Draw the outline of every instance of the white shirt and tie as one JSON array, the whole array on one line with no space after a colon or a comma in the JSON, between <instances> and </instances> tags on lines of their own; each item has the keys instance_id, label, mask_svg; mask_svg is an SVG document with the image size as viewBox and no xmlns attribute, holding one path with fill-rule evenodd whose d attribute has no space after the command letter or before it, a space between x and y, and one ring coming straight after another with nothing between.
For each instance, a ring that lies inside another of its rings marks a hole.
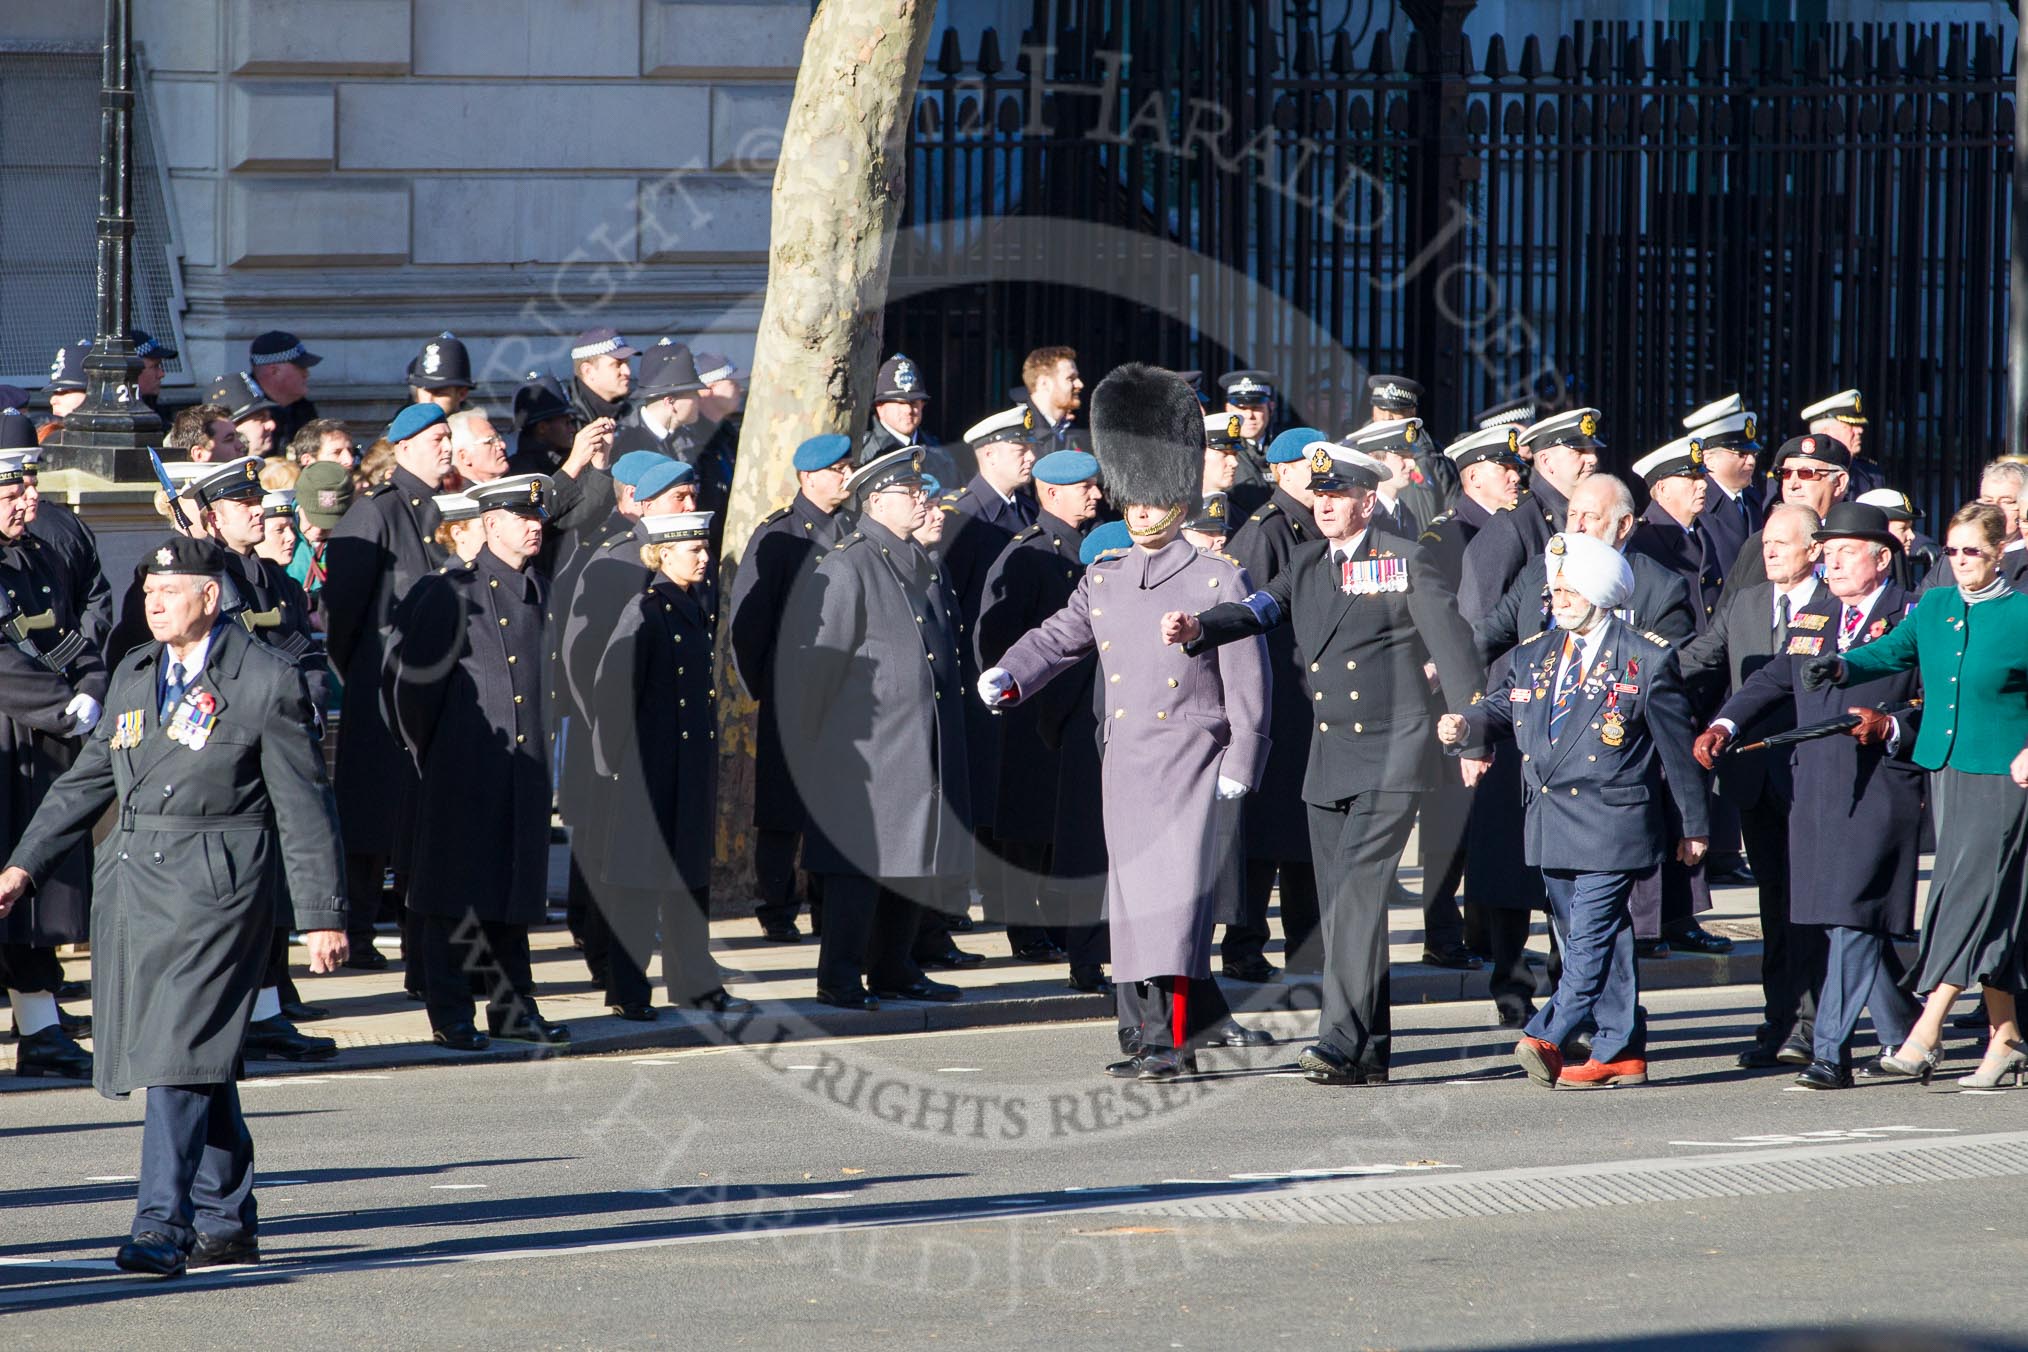
<instances>
[{"instance_id":1,"label":"white shirt and tie","mask_svg":"<svg viewBox=\"0 0 2028 1352\"><path fill-rule=\"evenodd\" d=\"M180 661L172 657L166 644L162 650L163 672L163 690L160 714L161 721L166 723L173 713L175 705L204 667L213 635L213 631L208 631Z\"/></svg>"}]
</instances>

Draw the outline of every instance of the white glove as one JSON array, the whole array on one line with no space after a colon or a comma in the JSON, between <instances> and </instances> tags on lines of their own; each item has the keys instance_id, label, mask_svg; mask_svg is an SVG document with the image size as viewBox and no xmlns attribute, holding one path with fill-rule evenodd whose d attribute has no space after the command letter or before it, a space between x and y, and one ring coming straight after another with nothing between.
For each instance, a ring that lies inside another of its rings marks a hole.
<instances>
[{"instance_id":1,"label":"white glove","mask_svg":"<svg viewBox=\"0 0 2028 1352\"><path fill-rule=\"evenodd\" d=\"M1248 792L1247 786L1221 775L1217 778L1216 798L1221 801L1229 801L1241 798Z\"/></svg>"},{"instance_id":2,"label":"white glove","mask_svg":"<svg viewBox=\"0 0 2028 1352\"><path fill-rule=\"evenodd\" d=\"M85 736L90 734L102 717L102 707L99 702L88 694L79 692L66 707L66 713L75 720L77 736Z\"/></svg>"},{"instance_id":3,"label":"white glove","mask_svg":"<svg viewBox=\"0 0 2028 1352\"><path fill-rule=\"evenodd\" d=\"M995 667L984 671L978 680L977 689L987 707L996 707L1005 702L1016 685L1010 673L1003 668Z\"/></svg>"}]
</instances>

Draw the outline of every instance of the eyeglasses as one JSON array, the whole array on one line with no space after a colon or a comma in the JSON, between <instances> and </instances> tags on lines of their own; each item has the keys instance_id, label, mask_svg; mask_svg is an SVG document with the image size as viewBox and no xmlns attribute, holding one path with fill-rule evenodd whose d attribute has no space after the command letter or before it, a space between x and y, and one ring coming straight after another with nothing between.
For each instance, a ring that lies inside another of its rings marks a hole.
<instances>
[{"instance_id":1,"label":"eyeglasses","mask_svg":"<svg viewBox=\"0 0 2028 1352\"><path fill-rule=\"evenodd\" d=\"M1844 471L1833 468L1808 466L1784 466L1774 471L1775 477L1781 480L1793 479L1802 482L1810 482L1829 478Z\"/></svg>"},{"instance_id":2,"label":"eyeglasses","mask_svg":"<svg viewBox=\"0 0 2028 1352\"><path fill-rule=\"evenodd\" d=\"M893 493L900 494L913 498L921 498L926 499L928 495L927 489L920 485L893 485L875 491L876 495L882 493Z\"/></svg>"},{"instance_id":3,"label":"eyeglasses","mask_svg":"<svg viewBox=\"0 0 2028 1352\"><path fill-rule=\"evenodd\" d=\"M1942 553L1947 557L1991 558L1995 556L1990 551L1972 547L1961 547L1943 546Z\"/></svg>"}]
</instances>

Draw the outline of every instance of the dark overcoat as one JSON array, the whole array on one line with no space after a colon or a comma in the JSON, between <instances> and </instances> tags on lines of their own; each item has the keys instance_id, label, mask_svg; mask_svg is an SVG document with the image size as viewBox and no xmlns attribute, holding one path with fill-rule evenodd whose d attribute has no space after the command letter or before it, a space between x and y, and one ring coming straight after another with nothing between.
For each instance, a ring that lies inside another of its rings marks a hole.
<instances>
[{"instance_id":1,"label":"dark overcoat","mask_svg":"<svg viewBox=\"0 0 2028 1352\"><path fill-rule=\"evenodd\" d=\"M753 825L760 830L798 832L803 829L806 813L782 747L778 701L775 694L775 661L791 596L807 584L824 556L839 546L850 532L851 518L844 512L825 512L799 492L789 505L766 516L750 537L733 582L730 640L736 670L748 692L757 702Z\"/></svg>"},{"instance_id":2,"label":"dark overcoat","mask_svg":"<svg viewBox=\"0 0 2028 1352\"><path fill-rule=\"evenodd\" d=\"M114 830L98 848L91 931L95 1084L108 1097L146 1086L218 1084L234 1080L255 997L266 979L274 914L270 892L276 870L285 870L298 929L344 930L347 910L336 811L303 681L294 666L227 622L217 626L193 693L210 695L215 720L198 748L171 739L160 718L159 643L129 653L113 676L102 719L71 769L55 784L9 861L42 882L70 852L86 845L106 808L120 808ZM122 727L138 731L135 745L113 745Z\"/></svg>"},{"instance_id":3,"label":"dark overcoat","mask_svg":"<svg viewBox=\"0 0 2028 1352\"><path fill-rule=\"evenodd\" d=\"M610 780L596 772L592 712L597 670L621 616L651 582L653 573L640 561L638 535L627 518L614 514L602 539L593 547L576 551L559 575L545 611L548 673L545 687L551 697L550 757L560 815L573 831L573 846L582 867L595 858L598 843L605 838L604 815L609 805Z\"/></svg>"},{"instance_id":4,"label":"dark overcoat","mask_svg":"<svg viewBox=\"0 0 2028 1352\"><path fill-rule=\"evenodd\" d=\"M1679 649L1679 665L1694 705L1710 711L1776 657L1773 584L1764 581L1726 595L1710 625ZM1774 748L1727 755L1717 766L1713 775L1714 792L1742 806L1759 802L1769 789L1785 804L1793 800L1788 754ZM1739 724L1737 741L1742 744L1794 728L1794 702L1772 701L1760 709L1752 722ZM1822 620L1805 620L1802 633L1822 632ZM1825 593L1818 584L1811 599L1820 602ZM1701 692L1715 691L1716 697L1699 698Z\"/></svg>"},{"instance_id":5,"label":"dark overcoat","mask_svg":"<svg viewBox=\"0 0 2028 1352\"><path fill-rule=\"evenodd\" d=\"M1547 483L1539 481L1530 491L1523 492L1514 506L1495 513L1466 547L1462 576L1457 593L1461 612L1468 623L1475 625L1497 604L1529 561L1541 557L1550 536L1563 529L1569 500Z\"/></svg>"},{"instance_id":6,"label":"dark overcoat","mask_svg":"<svg viewBox=\"0 0 2028 1352\"><path fill-rule=\"evenodd\" d=\"M1838 926L1896 934L1912 931L1925 774L1912 758L1920 724L1920 712L1900 714L1901 733L1894 753L1840 734L1795 744L1787 753L1794 795L1789 817L1790 865L1790 917L1793 923ZM1922 695L1920 672L1911 668L1843 688L1803 689L1800 666L1812 657L1835 652L1842 603L1821 588L1801 614L1823 616L1822 626L1810 631L1792 626L1788 651L1763 664L1726 702L1718 714L1743 729L1761 725L1769 712L1787 711L1798 726L1842 716L1850 707L1896 708ZM1868 642L1901 624L1916 597L1891 583L1876 598L1859 631Z\"/></svg>"},{"instance_id":7,"label":"dark overcoat","mask_svg":"<svg viewBox=\"0 0 2028 1352\"><path fill-rule=\"evenodd\" d=\"M1017 491L1011 502L1001 496L978 474L966 486L945 495L940 505L946 517L940 554L955 595L964 636L975 634L982 606L987 574L1015 535L1036 520L1038 508L1030 491ZM965 700L964 717L970 757L972 823L987 826L996 819L1000 745L998 719L977 699Z\"/></svg>"},{"instance_id":8,"label":"dark overcoat","mask_svg":"<svg viewBox=\"0 0 2028 1352\"><path fill-rule=\"evenodd\" d=\"M1726 563L1707 535L1701 516L1687 532L1658 504L1651 504L1642 520L1634 527L1623 547L1628 558L1647 557L1682 578L1689 589L1697 631L1701 633L1714 613L1722 587Z\"/></svg>"},{"instance_id":9,"label":"dark overcoat","mask_svg":"<svg viewBox=\"0 0 2028 1352\"><path fill-rule=\"evenodd\" d=\"M378 694L381 689L395 609L416 583L443 563L443 552L433 541L441 516L433 501L436 489L398 466L389 480L366 490L352 505L331 535L326 552L327 577L320 594L331 664L347 691L337 738L335 785L348 851L391 856L400 842L407 800L414 788L414 765L388 725Z\"/></svg>"},{"instance_id":10,"label":"dark overcoat","mask_svg":"<svg viewBox=\"0 0 2028 1352\"><path fill-rule=\"evenodd\" d=\"M1014 642L1066 605L1085 569L1078 555L1083 533L1045 512L1033 524L1017 532L988 572L983 587L979 620L972 635L977 670L991 669ZM998 769L992 830L1003 841L1048 843L1053 837L1060 756L1040 735L1041 709L1027 704L1005 710L990 726L998 738Z\"/></svg>"},{"instance_id":11,"label":"dark overcoat","mask_svg":"<svg viewBox=\"0 0 2028 1352\"><path fill-rule=\"evenodd\" d=\"M28 527L28 534L50 547L58 555L72 597L80 598L82 630L89 641L104 654L114 618L112 590L104 572L95 534L69 506L43 497Z\"/></svg>"},{"instance_id":12,"label":"dark overcoat","mask_svg":"<svg viewBox=\"0 0 2028 1352\"><path fill-rule=\"evenodd\" d=\"M544 751L547 694L542 677L544 603L539 575L510 567L488 548L482 548L470 569L448 568L424 577L403 605L390 659L389 705L418 777L407 905L421 914L517 924L538 924L545 916L552 788Z\"/></svg>"},{"instance_id":13,"label":"dark overcoat","mask_svg":"<svg viewBox=\"0 0 2028 1352\"><path fill-rule=\"evenodd\" d=\"M607 781L606 807L599 820L584 828L601 836L591 853L600 880L616 887L667 893L679 887L695 896L709 888L715 833L716 733L713 649L715 610L708 590L683 588L655 574L619 616L595 675L591 705L591 730L597 773Z\"/></svg>"},{"instance_id":14,"label":"dark overcoat","mask_svg":"<svg viewBox=\"0 0 2028 1352\"><path fill-rule=\"evenodd\" d=\"M1271 683L1270 745L1260 787L1244 801L1244 849L1249 859L1305 864L1312 858L1306 813L1302 805L1302 782L1307 767L1312 727L1312 708L1296 653L1294 632L1287 626L1278 626L1265 634ZM1301 545L1321 538L1309 509L1277 487L1265 504L1248 516L1226 547L1257 587L1280 577Z\"/></svg>"},{"instance_id":15,"label":"dark overcoat","mask_svg":"<svg viewBox=\"0 0 2028 1352\"><path fill-rule=\"evenodd\" d=\"M1705 504L1699 519L1714 551L1720 573L1729 577L1747 540L1761 531L1765 517L1765 508L1751 485L1737 500L1731 498L1713 480L1709 485Z\"/></svg>"},{"instance_id":16,"label":"dark overcoat","mask_svg":"<svg viewBox=\"0 0 2028 1352\"><path fill-rule=\"evenodd\" d=\"M973 865L969 765L962 707L966 699L959 645L964 641L948 576L917 545L868 519L821 561L811 582L790 596L775 681L787 762L808 808L802 866L813 873L856 874L883 879L967 877Z\"/></svg>"}]
</instances>

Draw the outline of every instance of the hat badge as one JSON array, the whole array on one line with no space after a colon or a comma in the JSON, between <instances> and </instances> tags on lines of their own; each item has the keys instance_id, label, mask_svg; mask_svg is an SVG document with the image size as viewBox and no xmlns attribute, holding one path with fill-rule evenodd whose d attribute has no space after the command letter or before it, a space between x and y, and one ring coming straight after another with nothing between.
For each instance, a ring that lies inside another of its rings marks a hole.
<instances>
[{"instance_id":1,"label":"hat badge","mask_svg":"<svg viewBox=\"0 0 2028 1352\"><path fill-rule=\"evenodd\" d=\"M924 464L924 454L919 448L910 458L911 469L919 473L922 469Z\"/></svg>"},{"instance_id":2,"label":"hat badge","mask_svg":"<svg viewBox=\"0 0 2028 1352\"><path fill-rule=\"evenodd\" d=\"M1852 411L1855 415L1863 412L1861 396L1855 392L1852 401Z\"/></svg>"},{"instance_id":3,"label":"hat badge","mask_svg":"<svg viewBox=\"0 0 2028 1352\"><path fill-rule=\"evenodd\" d=\"M1691 466L1701 466L1704 462L1703 447L1701 441L1695 438L1690 438L1689 457Z\"/></svg>"},{"instance_id":4,"label":"hat badge","mask_svg":"<svg viewBox=\"0 0 2028 1352\"><path fill-rule=\"evenodd\" d=\"M1519 427L1510 423L1507 427L1507 450L1511 453L1518 453L1519 443Z\"/></svg>"},{"instance_id":5,"label":"hat badge","mask_svg":"<svg viewBox=\"0 0 2028 1352\"><path fill-rule=\"evenodd\" d=\"M1208 505L1206 516L1215 519L1222 519L1226 514L1226 505L1224 499L1216 498Z\"/></svg>"},{"instance_id":6,"label":"hat badge","mask_svg":"<svg viewBox=\"0 0 2028 1352\"><path fill-rule=\"evenodd\" d=\"M1801 454L1805 456L1814 456L1816 452L1816 445L1814 437L1806 436L1801 438L1800 445Z\"/></svg>"},{"instance_id":7,"label":"hat badge","mask_svg":"<svg viewBox=\"0 0 2028 1352\"><path fill-rule=\"evenodd\" d=\"M1412 444L1416 441L1418 433L1418 427L1412 422L1405 425L1403 429L1403 439L1405 443Z\"/></svg>"},{"instance_id":8,"label":"hat badge","mask_svg":"<svg viewBox=\"0 0 2028 1352\"><path fill-rule=\"evenodd\" d=\"M1226 428L1226 437L1235 439L1239 437L1242 423L1241 417L1237 414L1233 414L1228 417Z\"/></svg>"},{"instance_id":9,"label":"hat badge","mask_svg":"<svg viewBox=\"0 0 2028 1352\"><path fill-rule=\"evenodd\" d=\"M1748 414L1745 419L1743 433L1746 439L1750 441L1756 439L1756 422L1753 414Z\"/></svg>"},{"instance_id":10,"label":"hat badge","mask_svg":"<svg viewBox=\"0 0 2028 1352\"><path fill-rule=\"evenodd\" d=\"M1579 431L1581 435L1588 437L1595 435L1597 428L1597 419L1593 413L1587 412L1580 418Z\"/></svg>"},{"instance_id":11,"label":"hat badge","mask_svg":"<svg viewBox=\"0 0 2028 1352\"><path fill-rule=\"evenodd\" d=\"M441 369L442 359L440 345L434 341L424 348L424 356L421 368L424 374L434 375Z\"/></svg>"},{"instance_id":12,"label":"hat badge","mask_svg":"<svg viewBox=\"0 0 2028 1352\"><path fill-rule=\"evenodd\" d=\"M253 482L258 478L260 463L250 457L243 466L243 477L249 482Z\"/></svg>"},{"instance_id":13,"label":"hat badge","mask_svg":"<svg viewBox=\"0 0 2028 1352\"><path fill-rule=\"evenodd\" d=\"M65 364L66 349L60 345L55 354L52 364L50 374L52 380L60 378Z\"/></svg>"},{"instance_id":14,"label":"hat badge","mask_svg":"<svg viewBox=\"0 0 2028 1352\"><path fill-rule=\"evenodd\" d=\"M1024 431L1033 432L1035 424L1035 412L1032 405L1026 405L1023 410L1022 425Z\"/></svg>"},{"instance_id":15,"label":"hat badge","mask_svg":"<svg viewBox=\"0 0 2028 1352\"><path fill-rule=\"evenodd\" d=\"M317 495L317 499L319 507L327 510L331 510L337 507L338 494L336 489L319 489Z\"/></svg>"},{"instance_id":16,"label":"hat badge","mask_svg":"<svg viewBox=\"0 0 2028 1352\"><path fill-rule=\"evenodd\" d=\"M1566 551L1566 544L1563 536L1559 534L1549 540L1547 547L1547 553L1553 556L1563 556Z\"/></svg>"},{"instance_id":17,"label":"hat badge","mask_svg":"<svg viewBox=\"0 0 2028 1352\"><path fill-rule=\"evenodd\" d=\"M1332 458L1328 449L1320 444L1312 449L1309 459L1310 470L1316 474L1329 474L1332 469Z\"/></svg>"},{"instance_id":18,"label":"hat badge","mask_svg":"<svg viewBox=\"0 0 2028 1352\"><path fill-rule=\"evenodd\" d=\"M894 387L903 392L912 392L918 384L918 375L911 361L902 357L897 362L893 373Z\"/></svg>"},{"instance_id":19,"label":"hat badge","mask_svg":"<svg viewBox=\"0 0 2028 1352\"><path fill-rule=\"evenodd\" d=\"M541 497L541 480L531 480L527 486L528 494L527 499L530 504L540 503Z\"/></svg>"},{"instance_id":20,"label":"hat badge","mask_svg":"<svg viewBox=\"0 0 2028 1352\"><path fill-rule=\"evenodd\" d=\"M172 550L166 546L156 551L155 558L156 564L161 567L167 567L171 565L174 556Z\"/></svg>"}]
</instances>

